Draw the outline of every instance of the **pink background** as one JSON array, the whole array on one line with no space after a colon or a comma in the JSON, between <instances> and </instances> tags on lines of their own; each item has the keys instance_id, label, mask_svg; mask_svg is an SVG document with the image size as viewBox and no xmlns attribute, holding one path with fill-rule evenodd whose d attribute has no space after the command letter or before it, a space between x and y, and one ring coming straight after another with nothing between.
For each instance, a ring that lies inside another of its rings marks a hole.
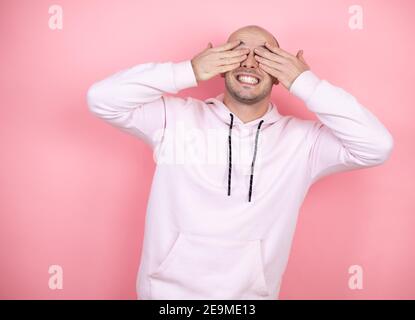
<instances>
[{"instance_id":1,"label":"pink background","mask_svg":"<svg viewBox=\"0 0 415 320\"><path fill-rule=\"evenodd\" d=\"M313 186L302 208L288 266L281 290L281 299L346 299L415 298L415 208L413 191L415 144L413 93L414 12L415 1L347 1L343 0L295 1L225 1L221 0L199 1L114 1L92 0L84 1L2 0L0 4L0 71L1 108L0 147L0 299L136 299L135 282L141 248L144 217L154 166L151 151L140 141L100 121L88 112L85 93L92 83L123 68L146 62L178 61L190 59L212 41L214 46L224 42L232 31L246 24L259 24L274 33L283 48L291 52L303 49L305 58L316 74L352 93L384 123L394 136L395 148L391 158L383 166L329 176ZM282 113L313 118L300 101L292 97L281 87L274 87L273 98ZM180 92L180 96L191 95L202 100L216 95L224 89L223 79L218 77L195 88ZM363 290L351 290L348 286L348 267L356 264L363 267ZM62 265L64 271L63 290L50 290L48 268L54 264ZM48 29L49 6L55 4L63 6L63 30ZM348 7L355 4L363 6L363 30L350 30Z\"/></svg>"}]
</instances>

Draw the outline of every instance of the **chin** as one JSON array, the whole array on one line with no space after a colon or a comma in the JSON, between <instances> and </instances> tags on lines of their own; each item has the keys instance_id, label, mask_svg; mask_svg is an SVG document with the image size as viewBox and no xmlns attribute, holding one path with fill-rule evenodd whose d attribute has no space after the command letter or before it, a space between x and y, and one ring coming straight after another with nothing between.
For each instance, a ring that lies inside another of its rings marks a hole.
<instances>
[{"instance_id":1,"label":"chin","mask_svg":"<svg viewBox=\"0 0 415 320\"><path fill-rule=\"evenodd\" d=\"M261 94L254 94L256 95L250 94L245 94L238 92L233 91L229 91L230 95L236 100L241 103L249 105L257 103L264 99L267 96L265 96Z\"/></svg>"}]
</instances>

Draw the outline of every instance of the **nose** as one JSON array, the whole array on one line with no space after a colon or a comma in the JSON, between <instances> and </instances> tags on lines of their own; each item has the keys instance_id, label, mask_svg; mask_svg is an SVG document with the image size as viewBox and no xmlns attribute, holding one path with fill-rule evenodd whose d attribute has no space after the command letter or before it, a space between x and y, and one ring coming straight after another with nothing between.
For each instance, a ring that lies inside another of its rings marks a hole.
<instances>
[{"instance_id":1,"label":"nose","mask_svg":"<svg viewBox=\"0 0 415 320\"><path fill-rule=\"evenodd\" d=\"M256 59L254 57L254 50L251 49L249 53L247 58L243 61L242 60L241 66L245 68L256 68L258 67L258 63Z\"/></svg>"}]
</instances>

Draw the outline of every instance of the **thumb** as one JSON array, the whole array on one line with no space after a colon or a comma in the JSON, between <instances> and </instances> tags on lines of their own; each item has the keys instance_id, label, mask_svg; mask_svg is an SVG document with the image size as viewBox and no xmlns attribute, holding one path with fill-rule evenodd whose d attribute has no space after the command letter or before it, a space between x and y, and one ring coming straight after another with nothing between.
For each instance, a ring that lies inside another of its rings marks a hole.
<instances>
[{"instance_id":1,"label":"thumb","mask_svg":"<svg viewBox=\"0 0 415 320\"><path fill-rule=\"evenodd\" d=\"M304 63L305 63L304 57L303 56L303 52L304 54L303 50L299 50L297 54L297 58Z\"/></svg>"}]
</instances>

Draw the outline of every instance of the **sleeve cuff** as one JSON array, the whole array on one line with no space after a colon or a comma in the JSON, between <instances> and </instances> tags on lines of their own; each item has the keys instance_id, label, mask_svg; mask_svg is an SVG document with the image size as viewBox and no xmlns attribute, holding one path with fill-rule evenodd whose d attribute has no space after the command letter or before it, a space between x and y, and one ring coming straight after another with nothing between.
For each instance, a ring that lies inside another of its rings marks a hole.
<instances>
[{"instance_id":1,"label":"sleeve cuff","mask_svg":"<svg viewBox=\"0 0 415 320\"><path fill-rule=\"evenodd\" d=\"M308 100L315 90L320 81L320 80L312 71L308 70L306 70L297 77L292 84L289 91L291 93L304 101Z\"/></svg>"},{"instance_id":2,"label":"sleeve cuff","mask_svg":"<svg viewBox=\"0 0 415 320\"><path fill-rule=\"evenodd\" d=\"M197 86L198 84L191 64L191 60L185 60L187 61L183 61L176 63L173 64L173 68L174 80L177 91L188 88Z\"/></svg>"}]
</instances>

